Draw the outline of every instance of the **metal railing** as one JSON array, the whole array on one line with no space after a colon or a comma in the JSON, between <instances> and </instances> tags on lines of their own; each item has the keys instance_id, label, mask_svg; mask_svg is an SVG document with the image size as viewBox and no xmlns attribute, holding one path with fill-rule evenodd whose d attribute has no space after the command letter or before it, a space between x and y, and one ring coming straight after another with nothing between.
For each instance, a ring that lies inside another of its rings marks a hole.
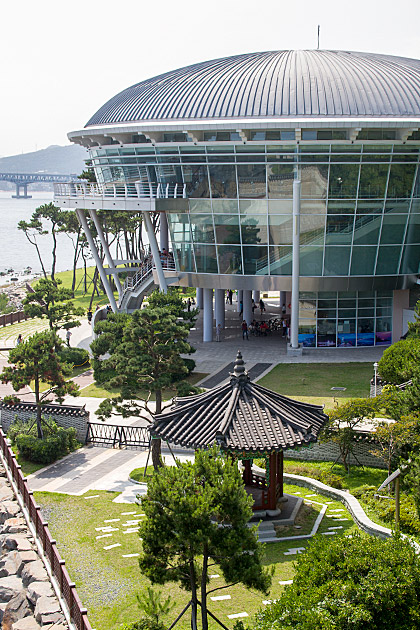
<instances>
[{"instance_id":1,"label":"metal railing","mask_svg":"<svg viewBox=\"0 0 420 630\"><path fill-rule=\"evenodd\" d=\"M162 184L154 182L144 182L113 184L103 184L80 181L76 182L58 183L54 184L54 196L57 197L98 199L98 198L121 199L127 198L134 199L181 198L186 198L186 185L177 183L166 184Z\"/></svg>"},{"instance_id":2,"label":"metal railing","mask_svg":"<svg viewBox=\"0 0 420 630\"><path fill-rule=\"evenodd\" d=\"M27 511L45 555L49 562L52 574L56 579L61 595L65 601L72 621L78 630L93 630L87 616L87 609L83 607L74 584L71 580L64 561L59 554L55 541L52 536L47 523L43 518L40 507L36 503L31 490L29 490L28 483L21 470L21 466L17 464L16 457L7 442L4 432L0 428L0 449L25 507Z\"/></svg>"},{"instance_id":3,"label":"metal railing","mask_svg":"<svg viewBox=\"0 0 420 630\"><path fill-rule=\"evenodd\" d=\"M86 439L86 444L96 444L104 446L109 446L113 448L132 448L145 449L149 448L150 442L150 436L148 427L123 426L119 425L109 425L105 423L88 423L88 427Z\"/></svg>"},{"instance_id":4,"label":"metal railing","mask_svg":"<svg viewBox=\"0 0 420 630\"><path fill-rule=\"evenodd\" d=\"M142 264L140 269L132 276L127 277L124 282L121 300L126 292L135 290L139 286L147 279L151 277L155 265L152 256L149 255ZM162 269L168 271L175 271L175 262L170 252L169 256L161 258Z\"/></svg>"}]
</instances>

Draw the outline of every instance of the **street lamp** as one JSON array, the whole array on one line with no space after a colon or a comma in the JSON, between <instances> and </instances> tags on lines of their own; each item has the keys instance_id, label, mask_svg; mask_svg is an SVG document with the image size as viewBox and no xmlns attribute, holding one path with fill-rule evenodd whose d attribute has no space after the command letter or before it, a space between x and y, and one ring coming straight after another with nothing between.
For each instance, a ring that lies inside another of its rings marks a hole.
<instances>
[{"instance_id":1,"label":"street lamp","mask_svg":"<svg viewBox=\"0 0 420 630\"><path fill-rule=\"evenodd\" d=\"M378 364L376 361L373 365L374 369L374 397L378 396L377 395L377 380L378 368Z\"/></svg>"}]
</instances>

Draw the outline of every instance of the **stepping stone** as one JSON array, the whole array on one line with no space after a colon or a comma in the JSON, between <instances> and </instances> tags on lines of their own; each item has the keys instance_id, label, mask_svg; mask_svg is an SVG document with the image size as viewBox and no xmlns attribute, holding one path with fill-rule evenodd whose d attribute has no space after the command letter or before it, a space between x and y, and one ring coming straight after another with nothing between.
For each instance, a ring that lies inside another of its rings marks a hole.
<instances>
[{"instance_id":1,"label":"stepping stone","mask_svg":"<svg viewBox=\"0 0 420 630\"><path fill-rule=\"evenodd\" d=\"M299 491L295 491L294 493L295 495L299 495L302 493Z\"/></svg>"},{"instance_id":2,"label":"stepping stone","mask_svg":"<svg viewBox=\"0 0 420 630\"><path fill-rule=\"evenodd\" d=\"M91 499L96 498L97 498L101 495L94 495L85 497L83 498L87 500Z\"/></svg>"},{"instance_id":3,"label":"stepping stone","mask_svg":"<svg viewBox=\"0 0 420 630\"><path fill-rule=\"evenodd\" d=\"M327 532L323 532L320 534L325 535L336 535L337 532L333 531L329 531Z\"/></svg>"},{"instance_id":4,"label":"stepping stone","mask_svg":"<svg viewBox=\"0 0 420 630\"><path fill-rule=\"evenodd\" d=\"M343 526L336 526L332 527L328 527L328 530L336 530L343 529Z\"/></svg>"},{"instance_id":5,"label":"stepping stone","mask_svg":"<svg viewBox=\"0 0 420 630\"><path fill-rule=\"evenodd\" d=\"M231 595L222 595L218 596L210 597L211 600L214 601L230 600L231 599Z\"/></svg>"},{"instance_id":6,"label":"stepping stone","mask_svg":"<svg viewBox=\"0 0 420 630\"><path fill-rule=\"evenodd\" d=\"M298 530L302 528L302 526L298 525L294 525L294 529L297 529Z\"/></svg>"},{"instance_id":7,"label":"stepping stone","mask_svg":"<svg viewBox=\"0 0 420 630\"><path fill-rule=\"evenodd\" d=\"M346 510L342 509L330 509L330 512L333 513L338 513L343 512Z\"/></svg>"},{"instance_id":8,"label":"stepping stone","mask_svg":"<svg viewBox=\"0 0 420 630\"><path fill-rule=\"evenodd\" d=\"M109 534L105 534L96 536L97 541L99 539L101 539L107 537L112 537L112 535L110 532Z\"/></svg>"},{"instance_id":9,"label":"stepping stone","mask_svg":"<svg viewBox=\"0 0 420 630\"><path fill-rule=\"evenodd\" d=\"M279 581L279 584L282 585L289 585L293 583L293 580L285 580L283 581Z\"/></svg>"},{"instance_id":10,"label":"stepping stone","mask_svg":"<svg viewBox=\"0 0 420 630\"><path fill-rule=\"evenodd\" d=\"M107 532L114 531L118 531L118 528L114 528L111 526L108 526L104 527L99 527L94 529L97 531Z\"/></svg>"},{"instance_id":11,"label":"stepping stone","mask_svg":"<svg viewBox=\"0 0 420 630\"><path fill-rule=\"evenodd\" d=\"M209 576L210 578L211 579L218 578L221 576L218 574L214 574Z\"/></svg>"},{"instance_id":12,"label":"stepping stone","mask_svg":"<svg viewBox=\"0 0 420 630\"><path fill-rule=\"evenodd\" d=\"M134 515L137 513L133 512L124 512L120 514L126 516L130 515Z\"/></svg>"},{"instance_id":13,"label":"stepping stone","mask_svg":"<svg viewBox=\"0 0 420 630\"><path fill-rule=\"evenodd\" d=\"M136 557L140 555L139 553L135 553L131 554L127 554L121 556L124 558L127 558Z\"/></svg>"},{"instance_id":14,"label":"stepping stone","mask_svg":"<svg viewBox=\"0 0 420 630\"><path fill-rule=\"evenodd\" d=\"M239 618L243 617L247 617L249 616L248 613L244 612L242 612L240 613L228 615L228 618L231 619Z\"/></svg>"},{"instance_id":15,"label":"stepping stone","mask_svg":"<svg viewBox=\"0 0 420 630\"><path fill-rule=\"evenodd\" d=\"M114 518L116 519L112 519L104 520L105 523L109 523L121 521L120 520L119 518Z\"/></svg>"},{"instance_id":16,"label":"stepping stone","mask_svg":"<svg viewBox=\"0 0 420 630\"><path fill-rule=\"evenodd\" d=\"M307 549L303 547L301 548L291 548L286 552L284 552L284 555L296 555L299 553L305 552L306 550Z\"/></svg>"},{"instance_id":17,"label":"stepping stone","mask_svg":"<svg viewBox=\"0 0 420 630\"><path fill-rule=\"evenodd\" d=\"M305 498L314 497L318 495L315 494L309 494L304 497Z\"/></svg>"},{"instance_id":18,"label":"stepping stone","mask_svg":"<svg viewBox=\"0 0 420 630\"><path fill-rule=\"evenodd\" d=\"M262 603L264 605L268 605L272 603L272 600L263 600Z\"/></svg>"},{"instance_id":19,"label":"stepping stone","mask_svg":"<svg viewBox=\"0 0 420 630\"><path fill-rule=\"evenodd\" d=\"M338 521L348 521L351 519L347 518L341 517L343 518L336 518L333 520Z\"/></svg>"},{"instance_id":20,"label":"stepping stone","mask_svg":"<svg viewBox=\"0 0 420 630\"><path fill-rule=\"evenodd\" d=\"M130 528L132 529L128 529L124 531L123 530L123 534L138 533L138 528Z\"/></svg>"},{"instance_id":21,"label":"stepping stone","mask_svg":"<svg viewBox=\"0 0 420 630\"><path fill-rule=\"evenodd\" d=\"M328 501L324 504L329 505L335 503L332 501Z\"/></svg>"},{"instance_id":22,"label":"stepping stone","mask_svg":"<svg viewBox=\"0 0 420 630\"><path fill-rule=\"evenodd\" d=\"M117 543L107 546L104 547L104 550L109 550L113 548L121 546L121 544L120 543Z\"/></svg>"}]
</instances>

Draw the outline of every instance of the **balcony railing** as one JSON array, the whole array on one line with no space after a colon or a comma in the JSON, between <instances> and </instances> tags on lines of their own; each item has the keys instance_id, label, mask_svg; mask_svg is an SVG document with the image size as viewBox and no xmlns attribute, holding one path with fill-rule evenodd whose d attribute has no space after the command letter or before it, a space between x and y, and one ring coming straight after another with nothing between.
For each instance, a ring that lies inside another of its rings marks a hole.
<instances>
[{"instance_id":1,"label":"balcony railing","mask_svg":"<svg viewBox=\"0 0 420 630\"><path fill-rule=\"evenodd\" d=\"M90 183L81 181L77 182L58 183L54 184L54 196L57 198L61 197L74 198L87 198L96 199L100 198L121 199L127 198L136 199L182 198L186 198L186 184L162 184L154 182L142 182L118 184L106 184Z\"/></svg>"},{"instance_id":2,"label":"balcony railing","mask_svg":"<svg viewBox=\"0 0 420 630\"><path fill-rule=\"evenodd\" d=\"M139 286L147 279L151 276L155 265L152 256L148 255L145 259L140 268L135 274L126 278L123 287L121 302L126 292L135 290ZM161 262L163 270L170 271L175 271L175 264L172 253L170 252L166 257L162 255Z\"/></svg>"}]
</instances>

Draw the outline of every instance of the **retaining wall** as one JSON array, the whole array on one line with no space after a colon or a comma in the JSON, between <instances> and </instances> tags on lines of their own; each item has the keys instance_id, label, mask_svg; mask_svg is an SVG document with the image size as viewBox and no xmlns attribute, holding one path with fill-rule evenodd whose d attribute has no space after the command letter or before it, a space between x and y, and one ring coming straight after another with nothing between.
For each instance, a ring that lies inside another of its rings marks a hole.
<instances>
[{"instance_id":1,"label":"retaining wall","mask_svg":"<svg viewBox=\"0 0 420 630\"><path fill-rule=\"evenodd\" d=\"M309 447L305 447L298 450L292 450L284 451L284 459L294 459L302 461L329 461L333 462L337 460L340 462L340 452L338 446L332 442L315 443ZM374 442L365 441L355 442L354 451L355 457L351 456L350 463L355 465L360 464L364 466L378 467L386 469L385 462L381 459L370 452L378 449Z\"/></svg>"},{"instance_id":2,"label":"retaining wall","mask_svg":"<svg viewBox=\"0 0 420 630\"><path fill-rule=\"evenodd\" d=\"M87 426L89 419L89 413L84 406L62 405L47 404L43 406L43 416L48 419L51 418L60 426L65 428L74 427L77 433L77 438L81 443L85 442L87 431ZM16 418L26 421L36 416L36 405L32 403L22 402L15 404L0 402L0 420L2 430L6 433Z\"/></svg>"}]
</instances>

